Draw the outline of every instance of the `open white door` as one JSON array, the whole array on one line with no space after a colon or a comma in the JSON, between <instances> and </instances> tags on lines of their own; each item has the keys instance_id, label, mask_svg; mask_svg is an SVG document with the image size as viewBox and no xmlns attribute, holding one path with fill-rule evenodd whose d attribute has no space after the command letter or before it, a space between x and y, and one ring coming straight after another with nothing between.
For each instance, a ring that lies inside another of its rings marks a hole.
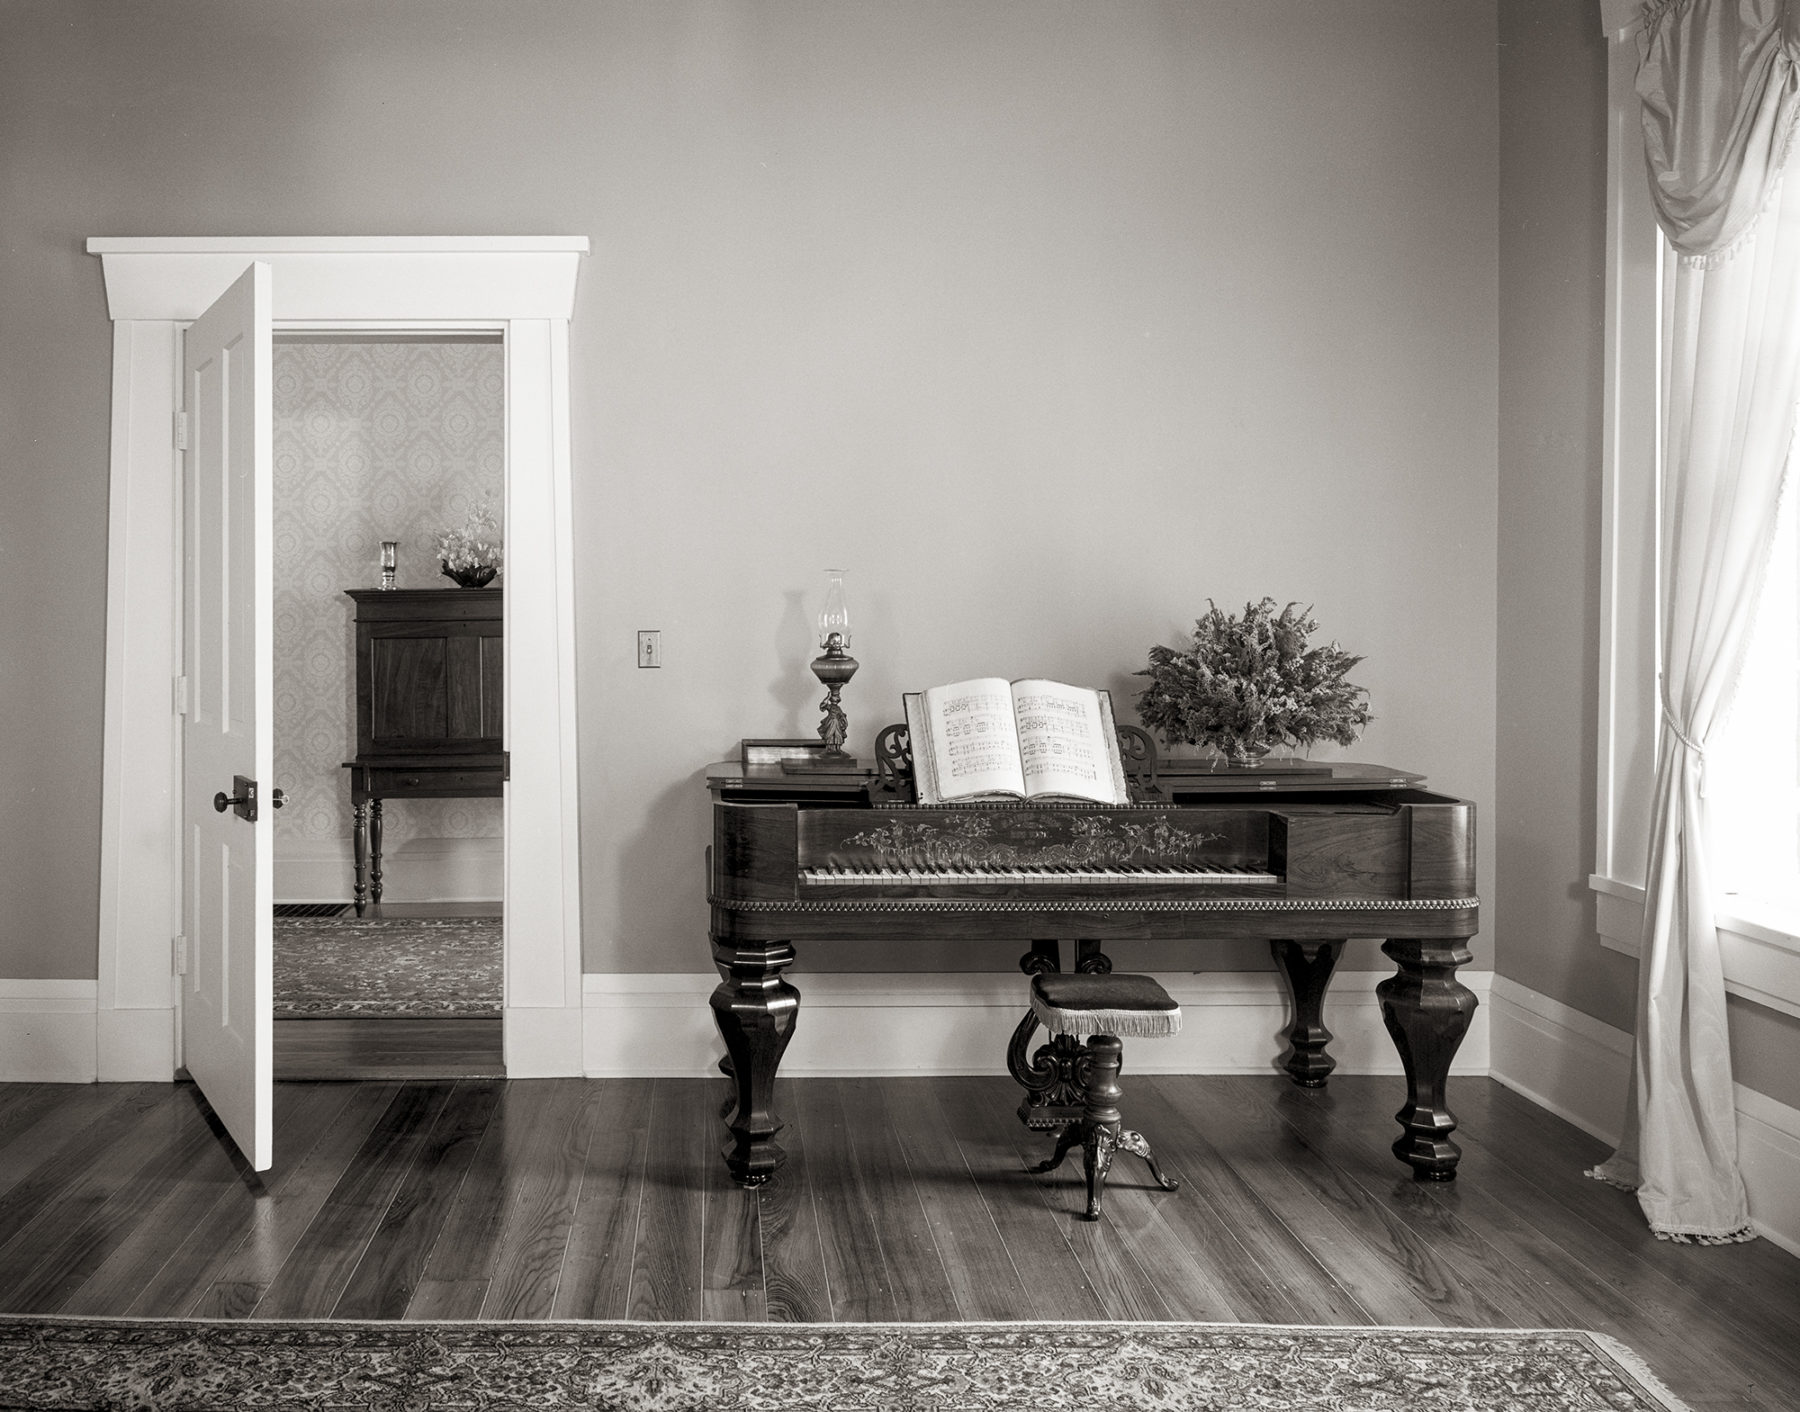
<instances>
[{"instance_id":1,"label":"open white door","mask_svg":"<svg viewBox=\"0 0 1800 1412\"><path fill-rule=\"evenodd\" d=\"M272 1162L272 807L277 807L272 782L272 310L270 265L255 262L185 334L182 392L186 426L184 458L184 934L187 940L181 1026L185 1066L254 1170L267 1170Z\"/></svg>"}]
</instances>

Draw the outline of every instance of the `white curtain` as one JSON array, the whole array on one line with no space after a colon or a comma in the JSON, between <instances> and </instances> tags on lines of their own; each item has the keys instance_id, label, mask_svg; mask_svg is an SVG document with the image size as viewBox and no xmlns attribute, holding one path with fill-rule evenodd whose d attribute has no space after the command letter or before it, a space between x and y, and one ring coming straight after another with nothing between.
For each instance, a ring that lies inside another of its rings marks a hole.
<instances>
[{"instance_id":1,"label":"white curtain","mask_svg":"<svg viewBox=\"0 0 1800 1412\"><path fill-rule=\"evenodd\" d=\"M1768 561L1800 398L1800 178L1783 186L1781 175L1800 110L1796 39L1800 0L1661 0L1647 7L1639 81L1652 193L1663 229L1679 256L1666 362L1659 610L1663 725L1656 772L1631 1095L1620 1148L1591 1174L1635 1190L1653 1231L1666 1238L1715 1242L1750 1238L1749 1213L1739 1169L1724 987L1703 829L1705 744L1731 700Z\"/></svg>"}]
</instances>

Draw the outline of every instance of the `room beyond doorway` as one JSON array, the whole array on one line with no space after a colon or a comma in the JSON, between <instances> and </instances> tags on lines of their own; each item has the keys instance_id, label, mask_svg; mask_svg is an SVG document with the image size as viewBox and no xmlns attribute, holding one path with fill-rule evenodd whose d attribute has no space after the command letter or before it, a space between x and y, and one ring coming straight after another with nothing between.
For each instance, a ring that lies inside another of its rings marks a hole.
<instances>
[{"instance_id":1,"label":"room beyond doorway","mask_svg":"<svg viewBox=\"0 0 1800 1412\"><path fill-rule=\"evenodd\" d=\"M440 537L481 521L483 541L505 545L505 353L501 334L277 333L273 350L274 767L288 804L275 818L275 1065L280 1078L443 1077L504 1074L502 1019L504 820L501 793L503 571L491 587L461 588L441 572ZM354 898L336 917L292 918L282 912ZM416 750L455 765L486 761L486 769L446 768L401 758Z\"/></svg>"}]
</instances>

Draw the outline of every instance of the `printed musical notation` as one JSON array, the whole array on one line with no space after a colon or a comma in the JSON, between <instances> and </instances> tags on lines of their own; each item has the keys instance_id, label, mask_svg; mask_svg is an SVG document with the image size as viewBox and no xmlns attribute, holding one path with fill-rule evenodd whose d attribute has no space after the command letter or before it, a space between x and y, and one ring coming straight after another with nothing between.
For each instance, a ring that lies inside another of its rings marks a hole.
<instances>
[{"instance_id":1,"label":"printed musical notation","mask_svg":"<svg viewBox=\"0 0 1800 1412\"><path fill-rule=\"evenodd\" d=\"M953 801L995 796L1025 798L1065 797L1104 803L1127 803L1109 697L1105 693L1035 678L1012 683L999 678L981 678L934 688L907 700L921 802ZM919 702L920 720L912 722L914 701Z\"/></svg>"}]
</instances>

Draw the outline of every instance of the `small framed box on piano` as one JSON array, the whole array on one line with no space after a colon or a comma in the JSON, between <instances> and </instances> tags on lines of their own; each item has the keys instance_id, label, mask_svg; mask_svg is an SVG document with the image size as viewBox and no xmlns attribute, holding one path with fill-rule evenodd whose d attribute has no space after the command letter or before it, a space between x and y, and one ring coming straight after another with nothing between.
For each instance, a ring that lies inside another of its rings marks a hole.
<instances>
[{"instance_id":1,"label":"small framed box on piano","mask_svg":"<svg viewBox=\"0 0 1800 1412\"><path fill-rule=\"evenodd\" d=\"M850 760L823 771L805 759L808 741L745 741L738 759L708 768L714 831L707 861L711 951L722 981L710 998L732 1082L724 1155L733 1178L748 1186L767 1180L784 1160L771 1100L776 1073L798 1016L800 993L783 975L802 945L832 940L909 936L1028 948L1019 963L1027 973L1061 968L1061 942L1073 943L1076 969L1110 970L1097 938L1174 940L1202 948L1225 937L1266 939L1293 998L1283 1067L1296 1084L1322 1086L1334 1066L1323 1016L1331 974L1347 938L1378 937L1397 970L1376 989L1407 1079L1394 1153L1422 1180L1452 1180L1460 1154L1445 1093L1450 1065L1477 1005L1456 976L1479 925L1473 803L1425 789L1422 775L1351 762L1267 761L1252 770L1225 770L1203 760L1159 760L1152 738L1134 726L1116 725L1123 802L996 799L923 805L914 776L910 718L878 733L872 767ZM1015 1033L1008 1066L1021 1078L1023 1039Z\"/></svg>"}]
</instances>

